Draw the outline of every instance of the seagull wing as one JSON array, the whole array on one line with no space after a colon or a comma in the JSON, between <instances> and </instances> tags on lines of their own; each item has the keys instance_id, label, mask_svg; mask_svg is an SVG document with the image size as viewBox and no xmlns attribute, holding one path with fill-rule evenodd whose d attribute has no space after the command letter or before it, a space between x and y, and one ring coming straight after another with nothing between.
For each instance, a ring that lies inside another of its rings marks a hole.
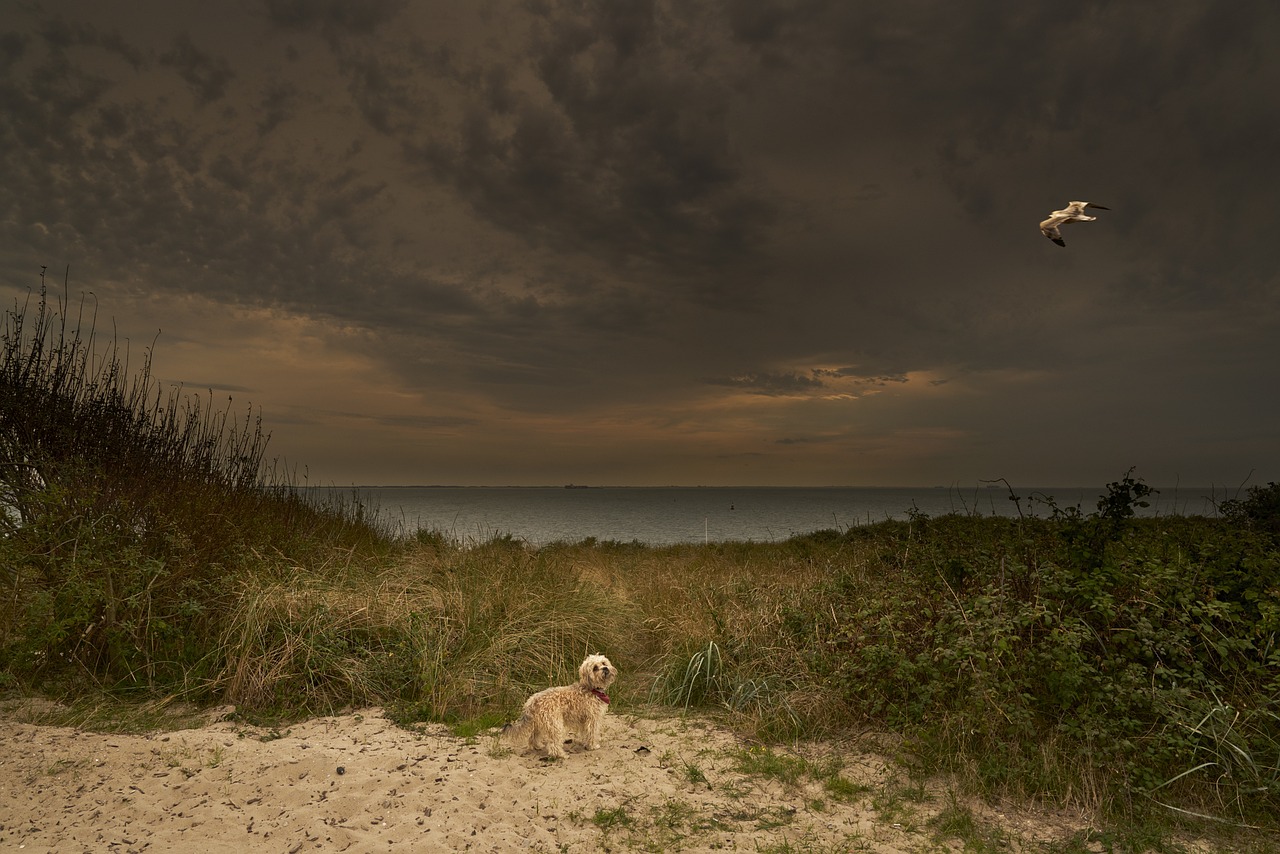
<instances>
[{"instance_id":1,"label":"seagull wing","mask_svg":"<svg viewBox=\"0 0 1280 854\"><path fill-rule=\"evenodd\" d=\"M1111 210L1105 206L1085 201L1070 201L1064 209L1052 211L1049 218L1040 223L1040 231L1049 239L1060 246L1065 246L1065 242L1062 238L1059 226L1074 222L1084 222L1095 221L1095 217L1087 216L1084 212L1087 207L1094 207L1104 210Z\"/></svg>"},{"instance_id":2,"label":"seagull wing","mask_svg":"<svg viewBox=\"0 0 1280 854\"><path fill-rule=\"evenodd\" d=\"M1042 222L1040 228L1043 235L1060 246L1065 246L1065 242L1062 238L1056 222L1052 219Z\"/></svg>"}]
</instances>

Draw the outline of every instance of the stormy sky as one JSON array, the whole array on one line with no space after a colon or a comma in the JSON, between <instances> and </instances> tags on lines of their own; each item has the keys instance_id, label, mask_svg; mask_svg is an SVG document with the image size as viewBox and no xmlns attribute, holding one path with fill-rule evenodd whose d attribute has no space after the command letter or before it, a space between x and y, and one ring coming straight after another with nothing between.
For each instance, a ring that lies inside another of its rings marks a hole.
<instances>
[{"instance_id":1,"label":"stormy sky","mask_svg":"<svg viewBox=\"0 0 1280 854\"><path fill-rule=\"evenodd\" d=\"M0 295L10 307L38 288L40 269L96 310L98 331L127 340L135 361L150 348L157 378L258 411L272 435L268 451L323 484L970 485L994 477L1025 485L1101 485L1133 468L1150 484L1227 485L1280 479L1280 96L1280 6L1268 0L1068 3L804 0L236 0L226 2L6 2L0 21ZM1073 198L1106 204L1097 221L1064 227L1065 249L1043 238L1036 224Z\"/></svg>"}]
</instances>

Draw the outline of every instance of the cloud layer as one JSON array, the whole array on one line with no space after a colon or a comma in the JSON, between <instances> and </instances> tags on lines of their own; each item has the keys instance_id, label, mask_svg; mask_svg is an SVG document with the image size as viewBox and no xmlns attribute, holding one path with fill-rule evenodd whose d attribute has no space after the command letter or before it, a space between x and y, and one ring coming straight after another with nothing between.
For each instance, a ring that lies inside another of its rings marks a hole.
<instances>
[{"instance_id":1,"label":"cloud layer","mask_svg":"<svg viewBox=\"0 0 1280 854\"><path fill-rule=\"evenodd\" d=\"M1272 162L1280 144L1279 12L1269 3L1170 2L1155 15L1140 6L911 2L884 7L819 0L726 0L714 3L495 0L484 4L267 0L226 9L179 3L110 11L88 2L25 8L0 27L0 288L21 298L43 265L62 268L132 340L157 340L156 365L169 381L243 391L276 429L272 447L332 482L930 484L1003 477L1024 481L1097 484L1136 465L1148 481L1218 483L1279 476L1276 465L1280 242L1270 239ZM1095 223L1069 226L1063 250L1038 235L1037 221L1073 197L1108 204Z\"/></svg>"}]
</instances>

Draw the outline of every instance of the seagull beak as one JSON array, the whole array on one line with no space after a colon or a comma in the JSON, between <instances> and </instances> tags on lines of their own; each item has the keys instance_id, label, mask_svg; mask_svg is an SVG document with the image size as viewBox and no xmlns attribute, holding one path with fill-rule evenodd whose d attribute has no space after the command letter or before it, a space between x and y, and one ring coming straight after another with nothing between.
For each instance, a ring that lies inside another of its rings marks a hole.
<instances>
[{"instance_id":1,"label":"seagull beak","mask_svg":"<svg viewBox=\"0 0 1280 854\"><path fill-rule=\"evenodd\" d=\"M1110 208L1099 204L1092 203L1088 203L1088 206L1103 210L1110 210Z\"/></svg>"}]
</instances>

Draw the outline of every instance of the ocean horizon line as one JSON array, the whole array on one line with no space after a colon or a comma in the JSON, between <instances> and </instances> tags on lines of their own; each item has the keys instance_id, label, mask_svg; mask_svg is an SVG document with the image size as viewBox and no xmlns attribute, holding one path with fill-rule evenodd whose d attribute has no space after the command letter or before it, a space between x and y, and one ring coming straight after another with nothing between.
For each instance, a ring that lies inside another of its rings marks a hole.
<instances>
[{"instance_id":1,"label":"ocean horizon line","mask_svg":"<svg viewBox=\"0 0 1280 854\"><path fill-rule=\"evenodd\" d=\"M407 530L437 530L480 539L501 532L536 543L576 542L585 538L659 545L680 542L776 540L817 530L838 529L892 519L953 514L1001 516L1041 515L1076 506L1086 513L1107 497L1107 487L1012 486L1003 481L965 486L898 487L599 486L585 484L364 486L312 488L309 493L321 499L348 497L394 517ZM1198 488L1181 485L1157 489L1135 504L1136 515L1217 515L1224 501L1233 495L1231 487Z\"/></svg>"}]
</instances>

